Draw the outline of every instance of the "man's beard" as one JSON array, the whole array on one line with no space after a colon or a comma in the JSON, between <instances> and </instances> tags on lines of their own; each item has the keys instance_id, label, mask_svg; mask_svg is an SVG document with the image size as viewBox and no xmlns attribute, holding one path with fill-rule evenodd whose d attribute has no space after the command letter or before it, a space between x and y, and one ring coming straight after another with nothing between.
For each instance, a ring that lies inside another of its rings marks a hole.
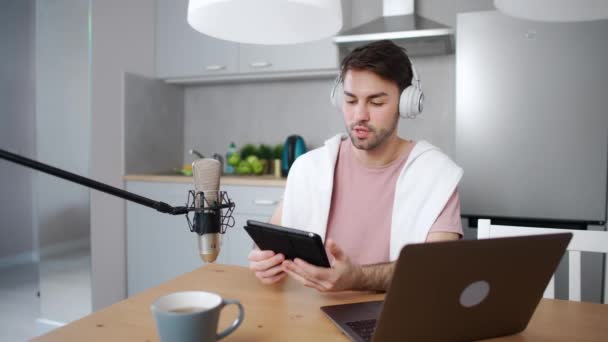
<instances>
[{"instance_id":1,"label":"man's beard","mask_svg":"<svg viewBox=\"0 0 608 342\"><path fill-rule=\"evenodd\" d=\"M370 151L382 145L395 130L397 126L398 122L398 116L396 115L395 119L392 125L388 128L378 130L375 126L366 124L359 122L354 123L349 126L347 131L352 143L357 149ZM355 126L362 126L366 128L371 134L367 139L363 140L358 139L357 137L353 135L353 130Z\"/></svg>"}]
</instances>

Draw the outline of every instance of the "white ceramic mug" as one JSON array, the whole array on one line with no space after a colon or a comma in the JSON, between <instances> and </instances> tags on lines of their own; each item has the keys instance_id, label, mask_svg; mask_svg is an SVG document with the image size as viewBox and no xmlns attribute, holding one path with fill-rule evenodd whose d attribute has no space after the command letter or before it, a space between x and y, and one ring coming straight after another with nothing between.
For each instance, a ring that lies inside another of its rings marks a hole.
<instances>
[{"instance_id":1,"label":"white ceramic mug","mask_svg":"<svg viewBox=\"0 0 608 342\"><path fill-rule=\"evenodd\" d=\"M244 308L238 300L224 299L218 294L200 291L186 291L167 294L155 300L151 307L159 336L161 341L172 342L184 341L191 342L211 342L219 340L229 335L240 325L244 317ZM239 307L239 315L230 327L219 333L217 331L219 317L222 307L233 303Z\"/></svg>"}]
</instances>

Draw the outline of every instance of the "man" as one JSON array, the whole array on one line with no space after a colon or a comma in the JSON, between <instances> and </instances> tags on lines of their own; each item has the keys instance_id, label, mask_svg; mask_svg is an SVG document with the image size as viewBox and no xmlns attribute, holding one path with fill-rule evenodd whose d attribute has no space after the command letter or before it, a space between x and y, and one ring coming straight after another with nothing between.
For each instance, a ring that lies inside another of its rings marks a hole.
<instances>
[{"instance_id":1,"label":"man","mask_svg":"<svg viewBox=\"0 0 608 342\"><path fill-rule=\"evenodd\" d=\"M343 88L338 105L342 110L348 136L339 135L328 140L323 147L313 150L297 159L290 171L283 199L271 219L271 223L314 232L325 238L325 245L331 265L330 269L317 267L302 260L285 260L283 255L255 249L249 255L250 267L263 284L277 283L288 274L306 286L322 291L363 290L387 291L400 249L408 243L456 240L462 236L459 199L456 187L463 171L435 147L424 141L417 142L397 137L400 96L403 90L412 84L413 71L409 59L403 50L390 41L379 41L356 49L342 61L340 79Z\"/></svg>"}]
</instances>

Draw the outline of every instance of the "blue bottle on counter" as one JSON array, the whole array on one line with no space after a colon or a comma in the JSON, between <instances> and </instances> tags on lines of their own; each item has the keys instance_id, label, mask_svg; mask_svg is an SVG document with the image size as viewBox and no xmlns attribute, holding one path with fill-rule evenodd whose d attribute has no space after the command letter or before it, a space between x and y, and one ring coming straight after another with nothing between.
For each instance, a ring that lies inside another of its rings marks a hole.
<instances>
[{"instance_id":1,"label":"blue bottle on counter","mask_svg":"<svg viewBox=\"0 0 608 342\"><path fill-rule=\"evenodd\" d=\"M226 154L225 170L225 174L234 174L235 170L233 166L229 164L230 158L235 152L236 154L236 146L234 142L230 142L229 148Z\"/></svg>"}]
</instances>

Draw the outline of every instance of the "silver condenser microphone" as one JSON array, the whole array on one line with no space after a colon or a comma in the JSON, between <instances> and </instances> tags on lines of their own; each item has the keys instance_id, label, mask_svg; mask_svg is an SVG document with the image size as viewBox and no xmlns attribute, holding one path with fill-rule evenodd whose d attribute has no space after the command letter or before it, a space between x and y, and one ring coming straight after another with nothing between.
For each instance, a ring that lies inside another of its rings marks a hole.
<instances>
[{"instance_id":1,"label":"silver condenser microphone","mask_svg":"<svg viewBox=\"0 0 608 342\"><path fill-rule=\"evenodd\" d=\"M203 209L195 214L195 223L198 227L197 231L198 239L198 248L201 259L206 262L214 262L217 258L219 254L221 241L220 234L222 231L222 221L220 205L221 203L221 195L219 189L221 170L221 163L214 159L206 158L194 161L192 164L195 192L195 209Z\"/></svg>"}]
</instances>

